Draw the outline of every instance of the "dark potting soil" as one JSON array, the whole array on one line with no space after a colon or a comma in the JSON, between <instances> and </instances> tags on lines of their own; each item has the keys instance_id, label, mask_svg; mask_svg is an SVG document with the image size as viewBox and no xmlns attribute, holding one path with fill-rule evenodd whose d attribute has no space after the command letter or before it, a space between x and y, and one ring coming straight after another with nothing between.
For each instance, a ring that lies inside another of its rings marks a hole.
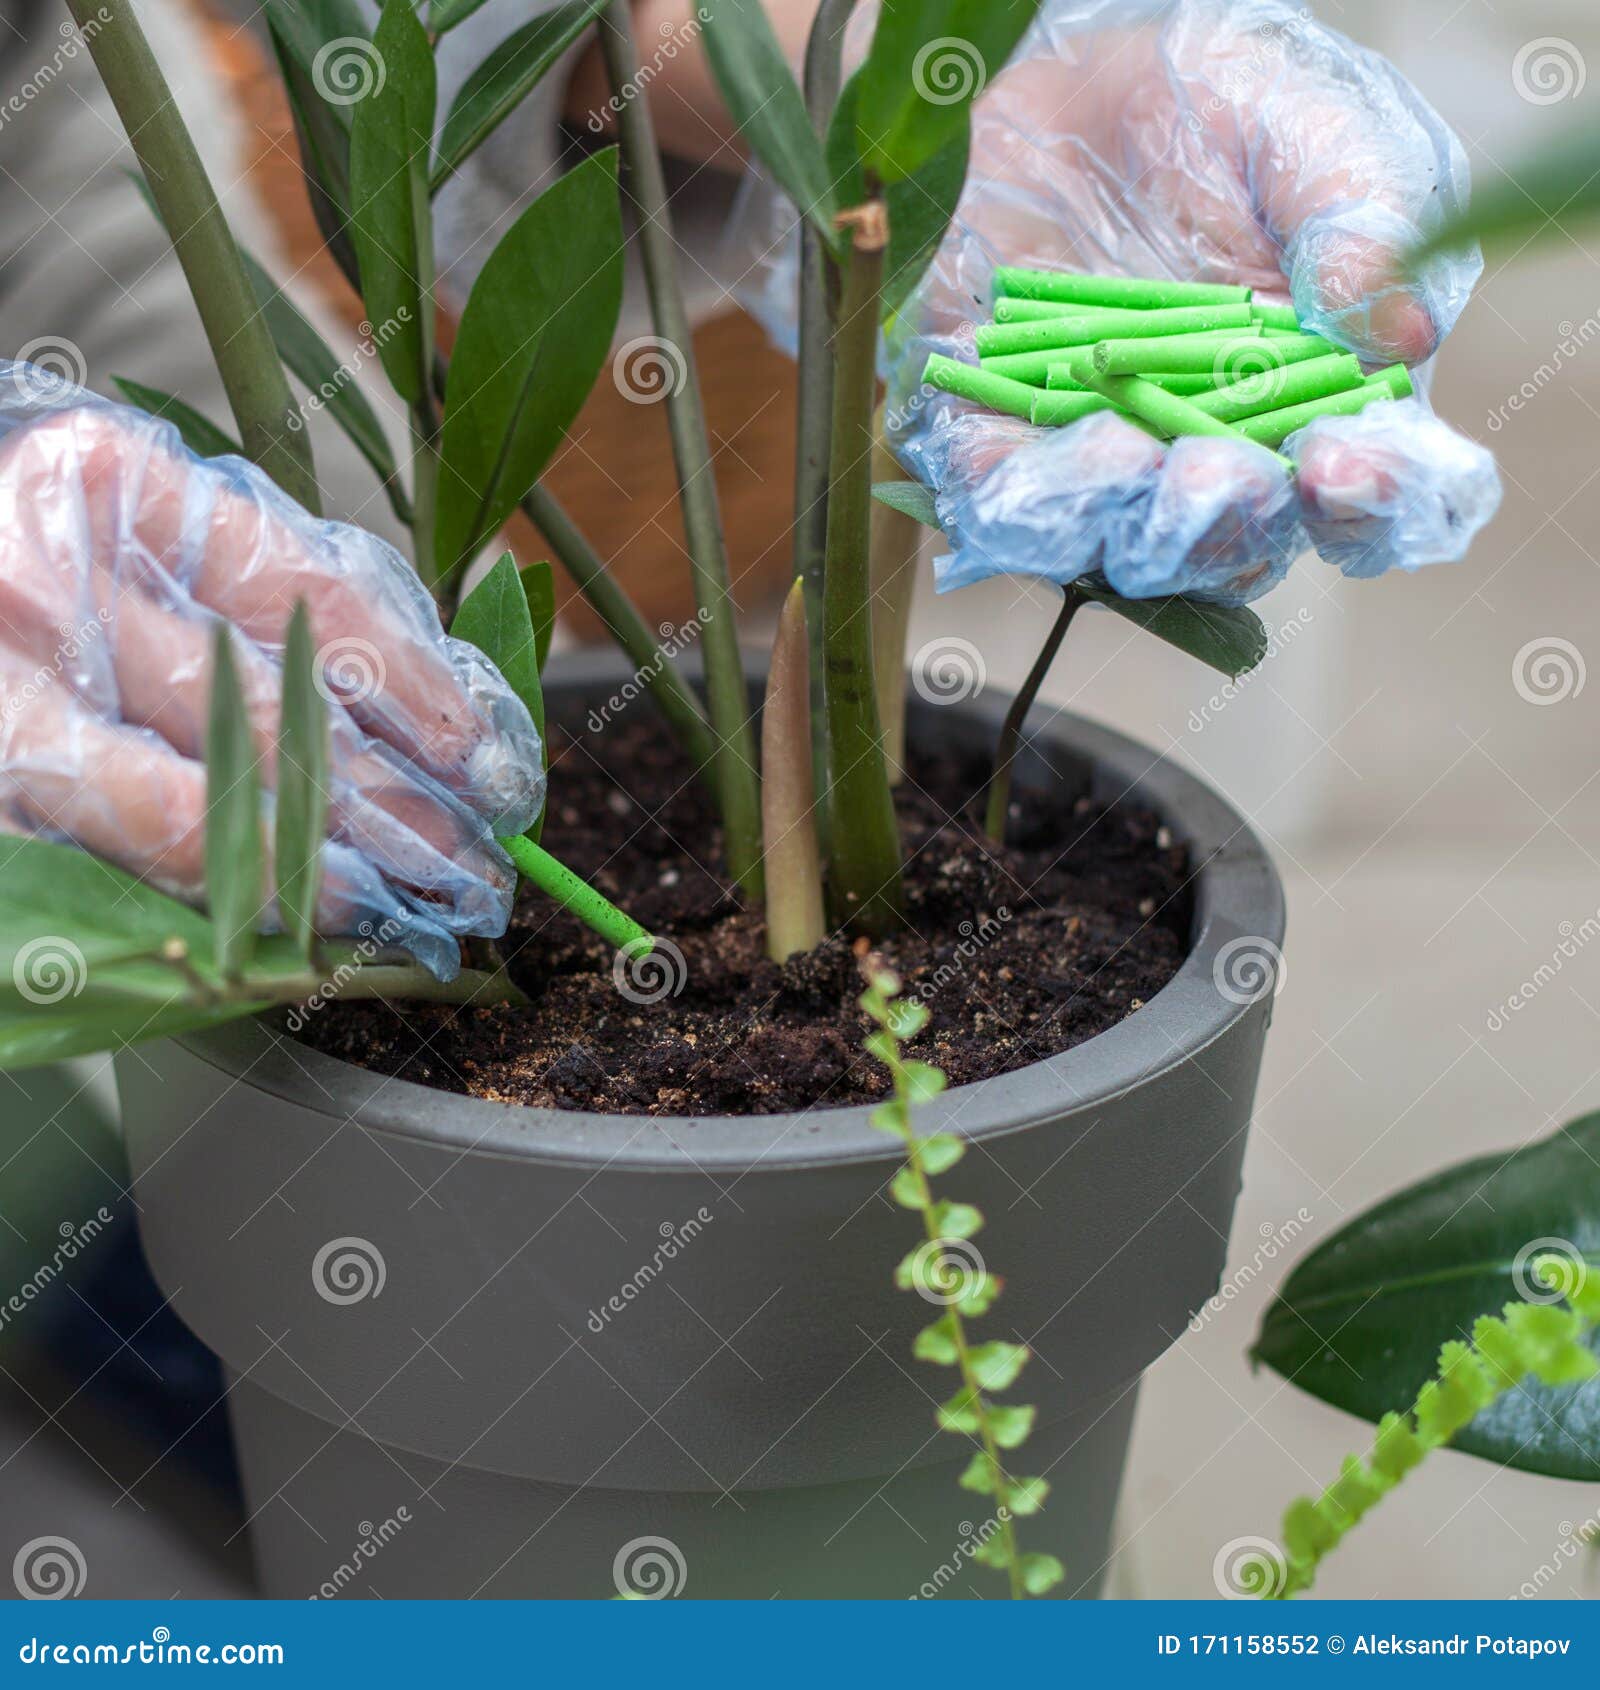
<instances>
[{"instance_id":1,"label":"dark potting soil","mask_svg":"<svg viewBox=\"0 0 1600 1690\"><path fill-rule=\"evenodd\" d=\"M472 1008L328 1002L298 1035L319 1049L365 1067L449 1091L529 1105L628 1114L760 1114L874 1102L887 1089L883 1070L860 1049L867 1024L856 1003L862 987L858 949L842 936L780 967L766 957L760 912L741 907L723 875L720 832L708 802L664 732L642 707L598 736L552 734L552 796L543 842L662 940L657 954L623 968L612 949L548 900L526 888L502 949L531 1006ZM1108 808L1063 790L1017 789L1011 843L998 849L981 832L985 761L922 750L897 796L905 849L907 930L877 948L931 1015L910 1053L940 1066L953 1086L996 1076L1076 1046L1139 1010L1176 972L1186 953L1191 911L1186 852L1149 812Z\"/></svg>"}]
</instances>

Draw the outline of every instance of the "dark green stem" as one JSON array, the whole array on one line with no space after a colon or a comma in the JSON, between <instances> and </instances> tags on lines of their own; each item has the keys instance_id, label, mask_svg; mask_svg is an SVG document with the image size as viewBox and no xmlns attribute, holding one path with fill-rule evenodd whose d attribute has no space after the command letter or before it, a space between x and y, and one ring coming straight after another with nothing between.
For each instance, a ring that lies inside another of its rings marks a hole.
<instances>
[{"instance_id":1,"label":"dark green stem","mask_svg":"<svg viewBox=\"0 0 1600 1690\"><path fill-rule=\"evenodd\" d=\"M430 393L425 392L412 415L414 504L412 526L416 568L423 581L444 603L444 612L447 621L457 600L463 571L452 571L449 582L441 581L436 546L437 498L440 466L437 412Z\"/></svg>"},{"instance_id":2,"label":"dark green stem","mask_svg":"<svg viewBox=\"0 0 1600 1690\"><path fill-rule=\"evenodd\" d=\"M703 712L692 691L660 647L656 635L555 496L539 483L521 500L521 508L547 538L555 554L637 671L676 737L698 771L710 776L715 755L715 742Z\"/></svg>"},{"instance_id":3,"label":"dark green stem","mask_svg":"<svg viewBox=\"0 0 1600 1690\"><path fill-rule=\"evenodd\" d=\"M1062 607L1038 657L1007 712L997 744L994 769L987 800L985 827L987 835L998 844L1004 843L1012 783L1013 768L1025 720L1058 653L1076 612L1086 600L1074 585L1065 587Z\"/></svg>"},{"instance_id":4,"label":"dark green stem","mask_svg":"<svg viewBox=\"0 0 1600 1690\"><path fill-rule=\"evenodd\" d=\"M321 510L308 437L238 249L197 151L128 0L67 0L165 223L194 300L247 455L313 515Z\"/></svg>"},{"instance_id":5,"label":"dark green stem","mask_svg":"<svg viewBox=\"0 0 1600 1690\"><path fill-rule=\"evenodd\" d=\"M824 611L825 687L829 761L828 826L831 885L838 920L869 936L878 938L902 926L900 840L883 750L875 686L870 588L870 518L877 337L887 230L882 201L873 201L853 214L854 232L833 344L834 398Z\"/></svg>"},{"instance_id":6,"label":"dark green stem","mask_svg":"<svg viewBox=\"0 0 1600 1690\"><path fill-rule=\"evenodd\" d=\"M826 791L827 743L824 698L823 590L827 540L829 459L832 412L832 364L829 355L836 274L819 232L809 219L801 219L796 480L794 538L794 575L803 582L809 635L814 778L818 794ZM804 72L807 111L818 136L825 138L841 88L843 34L856 0L822 0L809 37ZM824 805L818 809L819 819L827 819Z\"/></svg>"},{"instance_id":7,"label":"dark green stem","mask_svg":"<svg viewBox=\"0 0 1600 1690\"><path fill-rule=\"evenodd\" d=\"M668 391L667 408L696 601L700 612L709 713L716 739L714 764L730 872L748 898L761 893L761 814L755 745L729 580L729 569L690 324L679 280L665 179L648 100L634 92L639 71L629 0L614 0L599 17L599 38L618 108L618 133L630 190L638 215L638 238L656 335L677 350L684 376Z\"/></svg>"}]
</instances>

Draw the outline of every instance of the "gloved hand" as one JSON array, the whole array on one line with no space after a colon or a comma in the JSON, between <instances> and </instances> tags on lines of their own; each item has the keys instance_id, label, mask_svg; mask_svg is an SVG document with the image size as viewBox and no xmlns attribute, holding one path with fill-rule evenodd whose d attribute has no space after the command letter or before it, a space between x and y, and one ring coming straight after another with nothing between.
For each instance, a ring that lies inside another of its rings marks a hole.
<instances>
[{"instance_id":1,"label":"gloved hand","mask_svg":"<svg viewBox=\"0 0 1600 1690\"><path fill-rule=\"evenodd\" d=\"M499 936L508 922L515 875L493 834L523 830L542 806L544 779L538 738L526 709L480 652L446 636L421 581L394 550L358 528L312 519L242 459L197 460L169 425L55 381L30 365L0 363L0 829L74 842L191 904L204 900L205 749L214 627L226 620L270 790L279 712L281 647L296 600L306 603L330 723L330 809L318 927L408 949L443 978L458 970L457 935Z\"/></svg>"},{"instance_id":2,"label":"gloved hand","mask_svg":"<svg viewBox=\"0 0 1600 1690\"><path fill-rule=\"evenodd\" d=\"M1414 280L1403 274L1400 256L1465 202L1468 170L1460 143L1393 67L1281 0L1046 0L1014 57L975 101L970 172L957 218L930 271L888 332L889 428L903 462L938 493L940 516L958 551L936 565L942 590L995 573L1030 573L1062 581L1099 568L1128 597L1184 592L1226 603L1245 602L1274 586L1310 541L1352 575L1458 558L1498 506L1499 486L1491 455L1444 427L1420 401L1375 406L1359 419L1320 422L1283 448L1301 467L1293 482L1262 448L1209 438L1160 448L1116 417L1093 417L1066 429L1034 429L922 386L929 352L974 362L972 327L992 314L992 273L998 265L1244 283L1264 300L1293 301L1303 325L1379 364L1425 361L1456 322L1482 267L1478 255L1438 257ZM778 300L792 299L793 273L758 275L754 303L771 325ZM945 63L926 67L932 88L981 72L950 42ZM744 232L774 246L771 226Z\"/></svg>"}]
</instances>

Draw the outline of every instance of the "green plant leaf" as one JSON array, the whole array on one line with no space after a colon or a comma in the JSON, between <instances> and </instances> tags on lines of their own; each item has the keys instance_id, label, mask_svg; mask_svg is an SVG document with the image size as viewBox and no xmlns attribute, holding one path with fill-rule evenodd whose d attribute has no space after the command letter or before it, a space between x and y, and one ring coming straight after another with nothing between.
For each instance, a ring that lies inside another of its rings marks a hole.
<instances>
[{"instance_id":1,"label":"green plant leaf","mask_svg":"<svg viewBox=\"0 0 1600 1690\"><path fill-rule=\"evenodd\" d=\"M352 0L264 0L269 32L289 101L311 206L322 237L346 278L358 287L357 265L349 230L349 185L350 109L361 88L376 78L376 64L366 23Z\"/></svg>"},{"instance_id":2,"label":"green plant leaf","mask_svg":"<svg viewBox=\"0 0 1600 1690\"><path fill-rule=\"evenodd\" d=\"M233 658L228 627L219 624L214 644L209 726L206 745L207 791L205 846L206 891L213 929L215 965L224 978L236 978L251 959L256 945L257 925L265 907L260 775L255 745Z\"/></svg>"},{"instance_id":3,"label":"green plant leaf","mask_svg":"<svg viewBox=\"0 0 1600 1690\"><path fill-rule=\"evenodd\" d=\"M1561 1240L1557 1255L1570 1250L1592 1276L1600 1272L1600 1122L1600 1112L1574 1121L1551 1137L1509 1154L1483 1157L1446 1169L1386 1199L1332 1235L1297 1264L1263 1319L1251 1356L1322 1400L1376 1423L1390 1410L1406 1410L1436 1369L1441 1341L1471 1332L1478 1316L1496 1314L1533 1284L1530 1267L1541 1240ZM1454 1440L1455 1447L1505 1465L1562 1478L1600 1481L1600 1381L1577 1387L1552 1388L1525 1382L1475 1418ZM1600 1355L1600 1335L1591 1335L1590 1348Z\"/></svg>"},{"instance_id":4,"label":"green plant leaf","mask_svg":"<svg viewBox=\"0 0 1600 1690\"><path fill-rule=\"evenodd\" d=\"M976 1433L979 1429L979 1416L974 1405L976 1400L974 1393L964 1386L936 1408L936 1422L941 1430L960 1433Z\"/></svg>"},{"instance_id":5,"label":"green plant leaf","mask_svg":"<svg viewBox=\"0 0 1600 1690\"><path fill-rule=\"evenodd\" d=\"M973 1237L983 1228L984 1221L981 1211L971 1204L942 1201L935 1204L929 1212L930 1222L937 1237L942 1239L963 1240Z\"/></svg>"},{"instance_id":6,"label":"green plant leaf","mask_svg":"<svg viewBox=\"0 0 1600 1690\"><path fill-rule=\"evenodd\" d=\"M458 567L495 531L542 472L607 361L621 303L623 241L615 149L606 149L569 172L522 214L490 256L475 283L463 313L451 360L443 432L436 549L442 570Z\"/></svg>"},{"instance_id":7,"label":"green plant leaf","mask_svg":"<svg viewBox=\"0 0 1600 1690\"><path fill-rule=\"evenodd\" d=\"M475 646L489 658L539 723L544 715L535 633L528 602L511 552L504 553L463 601L451 625L451 635Z\"/></svg>"},{"instance_id":8,"label":"green plant leaf","mask_svg":"<svg viewBox=\"0 0 1600 1690\"><path fill-rule=\"evenodd\" d=\"M944 1366L955 1366L959 1359L955 1320L948 1313L918 1332L913 1344L913 1355L916 1359Z\"/></svg>"},{"instance_id":9,"label":"green plant leaf","mask_svg":"<svg viewBox=\"0 0 1600 1690\"><path fill-rule=\"evenodd\" d=\"M890 1189L891 1196L898 1205L906 1209L919 1212L929 1205L923 1195L923 1183L909 1167L902 1167L891 1180Z\"/></svg>"},{"instance_id":10,"label":"green plant leaf","mask_svg":"<svg viewBox=\"0 0 1600 1690\"><path fill-rule=\"evenodd\" d=\"M973 1375L981 1389L987 1392L1001 1392L1015 1382L1029 1358L1030 1351L1023 1345L996 1340L975 1347L968 1353Z\"/></svg>"},{"instance_id":11,"label":"green plant leaf","mask_svg":"<svg viewBox=\"0 0 1600 1690\"><path fill-rule=\"evenodd\" d=\"M1031 1596L1040 1596L1065 1580L1066 1572L1062 1563L1056 1556L1040 1553L1025 1553L1020 1558L1018 1564L1024 1588Z\"/></svg>"},{"instance_id":12,"label":"green plant leaf","mask_svg":"<svg viewBox=\"0 0 1600 1690\"><path fill-rule=\"evenodd\" d=\"M429 12L429 27L436 36L442 35L470 17L485 4L487 0L432 0Z\"/></svg>"},{"instance_id":13,"label":"green plant leaf","mask_svg":"<svg viewBox=\"0 0 1600 1690\"><path fill-rule=\"evenodd\" d=\"M1087 599L1131 621L1157 637L1232 679L1254 669L1268 653L1269 637L1258 616L1246 607L1223 607L1184 597L1129 599L1115 593L1101 576L1081 578L1073 584Z\"/></svg>"},{"instance_id":14,"label":"green plant leaf","mask_svg":"<svg viewBox=\"0 0 1600 1690\"><path fill-rule=\"evenodd\" d=\"M887 184L913 176L956 138L968 120L971 104L990 80L999 74L1038 9L1038 0L884 0L868 57L862 69L858 113L859 150L862 161Z\"/></svg>"},{"instance_id":15,"label":"green plant leaf","mask_svg":"<svg viewBox=\"0 0 1600 1690\"><path fill-rule=\"evenodd\" d=\"M433 243L428 181L436 98L435 65L427 37L408 0L387 0L372 41L383 66L382 82L354 104L350 140L350 218L363 300L382 365L397 394L415 406L429 389L433 339Z\"/></svg>"},{"instance_id":16,"label":"green plant leaf","mask_svg":"<svg viewBox=\"0 0 1600 1690\"><path fill-rule=\"evenodd\" d=\"M1012 1478L1007 1487L1007 1504L1012 1514L1020 1518L1037 1514L1048 1496L1051 1487L1045 1479L1037 1477Z\"/></svg>"},{"instance_id":17,"label":"green plant leaf","mask_svg":"<svg viewBox=\"0 0 1600 1690\"><path fill-rule=\"evenodd\" d=\"M169 421L177 428L185 445L198 456L242 455L241 446L207 418L179 399L124 377L112 376L113 383L127 400L150 415Z\"/></svg>"},{"instance_id":18,"label":"green plant leaf","mask_svg":"<svg viewBox=\"0 0 1600 1690\"><path fill-rule=\"evenodd\" d=\"M939 1175L958 1163L965 1154L965 1146L962 1140L952 1134L940 1133L918 1142L917 1149L925 1173L931 1177Z\"/></svg>"},{"instance_id":19,"label":"green plant leaf","mask_svg":"<svg viewBox=\"0 0 1600 1690\"><path fill-rule=\"evenodd\" d=\"M294 606L285 643L281 721L276 763L275 865L278 907L285 929L301 957L310 962L315 944L315 917L321 882L322 848L326 832L328 801L328 729L326 705L316 686L315 660L307 611L303 599Z\"/></svg>"},{"instance_id":20,"label":"green plant leaf","mask_svg":"<svg viewBox=\"0 0 1600 1690\"><path fill-rule=\"evenodd\" d=\"M702 0L706 53L715 81L742 137L803 215L814 224L831 249L842 250L834 219L837 205L829 163L806 109L805 101L760 0Z\"/></svg>"},{"instance_id":21,"label":"green plant leaf","mask_svg":"<svg viewBox=\"0 0 1600 1690\"><path fill-rule=\"evenodd\" d=\"M1588 126L1557 139L1522 162L1501 181L1474 189L1470 205L1411 255L1413 267L1441 251L1459 250L1475 240L1520 244L1545 241L1600 216L1600 133Z\"/></svg>"},{"instance_id":22,"label":"green plant leaf","mask_svg":"<svg viewBox=\"0 0 1600 1690\"><path fill-rule=\"evenodd\" d=\"M350 369L341 363L318 331L249 251L241 250L241 255L274 343L285 366L306 387L314 403L334 419L382 481L389 482L398 473L395 456L381 424Z\"/></svg>"},{"instance_id":23,"label":"green plant leaf","mask_svg":"<svg viewBox=\"0 0 1600 1690\"><path fill-rule=\"evenodd\" d=\"M968 171L971 125L965 113L950 140L912 177L887 184L884 195L889 227L889 241L882 294L882 315L888 320L903 304L929 265L955 214ZM865 184L857 152L857 108L862 80L860 71L845 84L831 121L825 143L836 203L857 204L865 197Z\"/></svg>"},{"instance_id":24,"label":"green plant leaf","mask_svg":"<svg viewBox=\"0 0 1600 1690\"><path fill-rule=\"evenodd\" d=\"M431 177L431 188L434 193L522 102L603 9L609 0L573 0L569 3L536 17L504 40L466 79L443 124Z\"/></svg>"},{"instance_id":25,"label":"green plant leaf","mask_svg":"<svg viewBox=\"0 0 1600 1690\"><path fill-rule=\"evenodd\" d=\"M975 1453L957 1481L960 1487L977 1493L993 1495L1000 1483L994 1465L986 1452L981 1450Z\"/></svg>"},{"instance_id":26,"label":"green plant leaf","mask_svg":"<svg viewBox=\"0 0 1600 1690\"><path fill-rule=\"evenodd\" d=\"M989 1412L990 1428L999 1448L1008 1449L1019 1447L1031 1435L1037 1416L1037 1408L1032 1405L991 1405Z\"/></svg>"},{"instance_id":27,"label":"green plant leaf","mask_svg":"<svg viewBox=\"0 0 1600 1690\"><path fill-rule=\"evenodd\" d=\"M873 496L880 502L911 517L929 527L942 532L936 509L935 496L930 489L917 481L893 481L873 484Z\"/></svg>"},{"instance_id":28,"label":"green plant leaf","mask_svg":"<svg viewBox=\"0 0 1600 1690\"><path fill-rule=\"evenodd\" d=\"M541 560L527 565L519 572L534 629L538 668L542 677L548 659L556 620L554 575L551 563ZM543 721L538 721L537 725L543 733Z\"/></svg>"}]
</instances>

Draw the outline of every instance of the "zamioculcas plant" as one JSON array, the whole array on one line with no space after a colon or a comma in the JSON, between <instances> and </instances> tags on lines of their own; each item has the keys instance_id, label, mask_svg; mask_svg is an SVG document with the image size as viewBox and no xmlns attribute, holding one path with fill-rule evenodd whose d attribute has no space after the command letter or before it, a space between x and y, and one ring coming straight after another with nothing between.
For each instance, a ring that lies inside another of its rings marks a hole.
<instances>
[{"instance_id":1,"label":"zamioculcas plant","mask_svg":"<svg viewBox=\"0 0 1600 1690\"><path fill-rule=\"evenodd\" d=\"M840 60L853 0L824 0L812 33L801 91L758 0L708 0L701 13L708 62L741 133L795 207L803 244L795 549L801 594L784 618L774 660L786 683L759 755L737 643L726 546L663 175L626 0L572 0L516 29L441 108L434 53L472 6L386 0L371 32L352 0L266 0L264 15L287 90L312 207L328 249L361 299L378 364L409 422L408 452L399 455L350 374L261 264L236 245L128 0L106 0L86 37L134 145L146 198L173 238L224 380L236 435L174 395L119 379L125 399L173 423L197 455L242 452L311 512L320 500L295 380L355 443L413 541L413 560L453 631L488 653L542 726L539 674L554 612L548 569L502 560L463 601L467 570L517 508L535 523L629 661L717 804L729 875L749 900L768 899L769 950L780 959L818 943L831 923L878 936L902 924L901 843L892 790L904 769L905 623L919 523L937 522L928 493L898 473L882 445L875 369L880 325L909 297L947 229L966 176L972 88L924 98L915 67L937 42L958 35L995 72L1033 19L1038 0L885 1L863 65L846 82ZM682 362L666 399L706 675L703 699L541 478L609 356L622 299L623 196L630 198L656 335ZM461 311L448 358L435 341L434 200L440 189L593 25L615 94L617 138L535 197L486 257ZM1234 677L1262 658L1266 634L1253 614L1179 599L1125 600L1094 577L1075 584L1004 729L989 798L990 832L1001 835L1024 717L1078 606L1099 603ZM647 947L650 937L542 851L534 831L502 842L521 873L619 946ZM465 993L502 978L494 945L473 941ZM304 862L284 916L305 931ZM385 985L433 995L406 970Z\"/></svg>"}]
</instances>

